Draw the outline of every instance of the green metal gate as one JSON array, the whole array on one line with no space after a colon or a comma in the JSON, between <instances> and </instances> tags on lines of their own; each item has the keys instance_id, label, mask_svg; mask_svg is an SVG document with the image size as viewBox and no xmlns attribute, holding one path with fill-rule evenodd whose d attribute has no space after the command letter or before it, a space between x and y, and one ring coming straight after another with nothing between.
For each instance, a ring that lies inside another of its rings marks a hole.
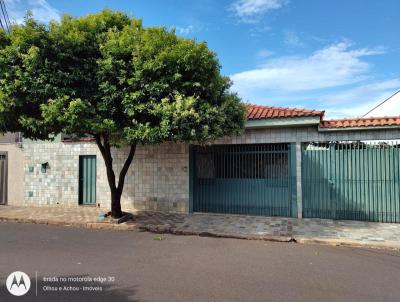
<instances>
[{"instance_id":1,"label":"green metal gate","mask_svg":"<svg viewBox=\"0 0 400 302\"><path fill-rule=\"evenodd\" d=\"M288 144L249 144L247 145L226 145L198 146L194 147L193 211L200 212L226 213L256 215L281 216L291 216L291 173L290 164L291 158Z\"/></svg>"},{"instance_id":2,"label":"green metal gate","mask_svg":"<svg viewBox=\"0 0 400 302\"><path fill-rule=\"evenodd\" d=\"M353 143L342 143L310 144L306 146L302 153L302 167L303 217L310 217L388 222L400 222L400 150L397 144L389 144Z\"/></svg>"},{"instance_id":3,"label":"green metal gate","mask_svg":"<svg viewBox=\"0 0 400 302\"><path fill-rule=\"evenodd\" d=\"M85 155L79 157L79 204L86 205L92 205L96 204L96 155Z\"/></svg>"}]
</instances>

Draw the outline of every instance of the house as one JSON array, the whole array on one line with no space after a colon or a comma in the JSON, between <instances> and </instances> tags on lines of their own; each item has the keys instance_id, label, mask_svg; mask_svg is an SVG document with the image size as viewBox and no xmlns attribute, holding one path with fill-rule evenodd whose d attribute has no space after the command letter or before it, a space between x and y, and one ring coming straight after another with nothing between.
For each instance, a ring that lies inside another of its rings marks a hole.
<instances>
[{"instance_id":1,"label":"house","mask_svg":"<svg viewBox=\"0 0 400 302\"><path fill-rule=\"evenodd\" d=\"M400 138L400 117L367 118L324 120L324 111L252 105L248 105L246 129L242 135L223 138L203 146L169 142L159 145L138 147L132 164L126 176L124 191L121 202L124 209L167 211L188 213L195 212L206 212L298 217L311 217L400 222L400 153L398 145L366 144L370 140L395 140ZM27 206L54 205L71 207L82 206L96 206L109 208L110 196L103 159L95 143L90 139L72 141L60 135L54 142L33 142L28 140L0 145L1 154L8 154L5 158L8 172L8 204L22 204ZM114 166L117 173L127 155L127 149L113 150ZM22 180L16 175L24 175Z\"/></svg>"},{"instance_id":2,"label":"house","mask_svg":"<svg viewBox=\"0 0 400 302\"><path fill-rule=\"evenodd\" d=\"M0 137L0 205L8 204L17 205L22 205L24 200L24 156L21 143L22 138L19 133L7 133Z\"/></svg>"},{"instance_id":3,"label":"house","mask_svg":"<svg viewBox=\"0 0 400 302\"><path fill-rule=\"evenodd\" d=\"M364 115L364 117L379 116L394 116L392 115L399 116L400 114L400 90L399 90L393 94L389 97L381 102Z\"/></svg>"}]
</instances>

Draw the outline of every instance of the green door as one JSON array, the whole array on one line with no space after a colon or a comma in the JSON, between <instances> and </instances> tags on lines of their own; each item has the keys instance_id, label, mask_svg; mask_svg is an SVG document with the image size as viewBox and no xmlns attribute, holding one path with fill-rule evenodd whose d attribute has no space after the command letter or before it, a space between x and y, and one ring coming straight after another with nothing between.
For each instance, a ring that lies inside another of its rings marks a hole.
<instances>
[{"instance_id":1,"label":"green door","mask_svg":"<svg viewBox=\"0 0 400 302\"><path fill-rule=\"evenodd\" d=\"M291 216L291 180L289 148L288 144L250 144L246 145L229 145L195 146L194 151L193 212L229 213L236 214L274 216Z\"/></svg>"},{"instance_id":2,"label":"green door","mask_svg":"<svg viewBox=\"0 0 400 302\"><path fill-rule=\"evenodd\" d=\"M79 157L79 204L84 205L95 205L96 203L96 155L85 155Z\"/></svg>"}]
</instances>

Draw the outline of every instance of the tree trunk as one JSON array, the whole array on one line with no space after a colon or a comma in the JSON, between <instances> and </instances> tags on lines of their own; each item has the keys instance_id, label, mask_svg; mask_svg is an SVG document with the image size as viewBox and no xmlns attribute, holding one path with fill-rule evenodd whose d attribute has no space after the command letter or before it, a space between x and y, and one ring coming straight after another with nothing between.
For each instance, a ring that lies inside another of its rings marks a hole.
<instances>
[{"instance_id":1,"label":"tree trunk","mask_svg":"<svg viewBox=\"0 0 400 302\"><path fill-rule=\"evenodd\" d=\"M121 196L122 195L119 195L116 189L113 189L113 191L111 191L111 209L112 217L115 218L119 218L123 216L121 208L121 202L120 204Z\"/></svg>"},{"instance_id":2,"label":"tree trunk","mask_svg":"<svg viewBox=\"0 0 400 302\"><path fill-rule=\"evenodd\" d=\"M104 134L102 135L95 135L96 143L101 153L105 163L108 181L110 189L111 195L111 214L113 218L119 218L123 216L121 208L121 198L123 190L124 185L125 177L130 166L133 160L136 148L136 144L130 145L130 150L127 158L120 172L118 180L118 184L116 184L115 174L113 168L112 164L113 160L111 153L111 148L108 135Z\"/></svg>"}]
</instances>

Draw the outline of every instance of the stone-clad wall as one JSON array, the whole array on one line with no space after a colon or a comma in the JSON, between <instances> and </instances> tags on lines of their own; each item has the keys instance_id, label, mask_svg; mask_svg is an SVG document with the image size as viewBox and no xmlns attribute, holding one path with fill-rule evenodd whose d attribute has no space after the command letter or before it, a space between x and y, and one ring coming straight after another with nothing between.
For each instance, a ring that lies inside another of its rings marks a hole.
<instances>
[{"instance_id":1,"label":"stone-clad wall","mask_svg":"<svg viewBox=\"0 0 400 302\"><path fill-rule=\"evenodd\" d=\"M61 204L67 206L78 206L79 176L79 155L97 155L97 202L103 207L109 208L110 202L110 196L104 163L100 153L94 143L55 143L34 142L30 143L23 143L25 184L24 193L24 204ZM149 210L189 212L189 148L187 144L166 143L161 145L138 147L132 165L127 173L122 201L123 208L135 208L139 210ZM319 132L316 127L298 127L289 128L249 129L243 135L224 138L214 142L214 144L284 143L295 143L315 141L367 140L379 139L400 139L400 129L382 130ZM117 176L128 151L129 150L114 150L114 166ZM297 167L297 183L301 186L301 164L298 156ZM50 167L47 173L42 173L40 165L44 162L49 162ZM29 167L33 167L33 171L30 171ZM299 153L301 148L297 148Z\"/></svg>"},{"instance_id":2,"label":"stone-clad wall","mask_svg":"<svg viewBox=\"0 0 400 302\"><path fill-rule=\"evenodd\" d=\"M50 143L39 142L37 143L24 143L24 164L25 181L24 198L25 204L43 205L47 204L52 205L61 204L65 206L78 206L79 178L79 155L96 155L97 165L96 200L101 207L109 208L110 203L110 193L107 181L104 162L98 149L94 143ZM154 210L187 212L189 195L188 158L188 147L182 144L167 143L157 146L138 147L132 164L126 176L122 204L124 208L135 208L141 210ZM128 151L129 150L114 150L114 167L117 176ZM40 165L45 162L49 162L49 169L43 174Z\"/></svg>"},{"instance_id":3,"label":"stone-clad wall","mask_svg":"<svg viewBox=\"0 0 400 302\"><path fill-rule=\"evenodd\" d=\"M105 169L99 152L96 145L91 143L87 143L71 144L55 142L51 143L43 142L33 142L31 143L23 143L24 156L25 188L24 200L26 204L41 205L52 205L61 204L65 206L74 206L78 205L79 180L79 155L96 155L97 161L97 190L96 195L98 203L103 204L109 196L105 196L106 186L104 175L105 175ZM50 165L44 174L41 170L41 164L46 162Z\"/></svg>"},{"instance_id":4,"label":"stone-clad wall","mask_svg":"<svg viewBox=\"0 0 400 302\"><path fill-rule=\"evenodd\" d=\"M181 212L188 212L189 188L189 145L172 143L165 143L161 145L138 147L136 152L134 161L126 177L123 198L124 204L133 205L136 209ZM122 161L127 157L127 149L124 154L119 151L116 156L122 167Z\"/></svg>"}]
</instances>

